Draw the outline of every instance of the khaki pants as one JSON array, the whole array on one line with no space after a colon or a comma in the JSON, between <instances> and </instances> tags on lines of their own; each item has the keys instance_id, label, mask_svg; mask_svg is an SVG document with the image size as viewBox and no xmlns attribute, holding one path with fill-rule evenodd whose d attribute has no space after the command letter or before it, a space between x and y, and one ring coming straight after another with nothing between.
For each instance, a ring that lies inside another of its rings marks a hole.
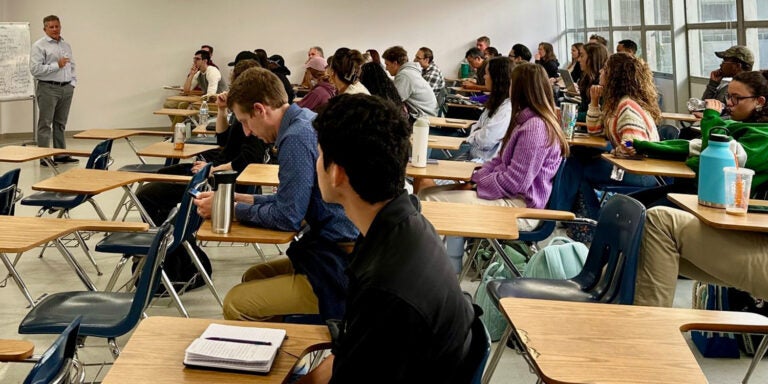
<instances>
[{"instance_id":1,"label":"khaki pants","mask_svg":"<svg viewBox=\"0 0 768 384\"><path fill-rule=\"evenodd\" d=\"M641 243L635 298L635 305L661 306L672 307L678 274L693 279L708 283L734 287L748 292L757 297L768 298L768 234L733 230L717 229L703 223L690 213L667 207L656 207L648 210L645 226L645 230Z\"/></svg>"},{"instance_id":2,"label":"khaki pants","mask_svg":"<svg viewBox=\"0 0 768 384\"><path fill-rule=\"evenodd\" d=\"M227 294L224 300L223 313L225 319L232 320L260 321L273 320L282 315L297 314L319 314L318 301L306 276L302 274L296 274L290 261L287 258L253 266L244 273L241 283L231 289Z\"/></svg>"}]
</instances>

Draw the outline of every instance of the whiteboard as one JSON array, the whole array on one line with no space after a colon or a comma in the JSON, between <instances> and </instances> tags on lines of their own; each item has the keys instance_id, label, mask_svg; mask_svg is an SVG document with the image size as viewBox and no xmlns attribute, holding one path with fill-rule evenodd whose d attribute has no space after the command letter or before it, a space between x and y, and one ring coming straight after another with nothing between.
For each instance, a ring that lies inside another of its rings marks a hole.
<instances>
[{"instance_id":1,"label":"whiteboard","mask_svg":"<svg viewBox=\"0 0 768 384\"><path fill-rule=\"evenodd\" d=\"M29 65L30 53L30 31L28 22L2 22L0 25L0 100L9 100L28 99L34 96L34 80L31 74Z\"/></svg>"}]
</instances>

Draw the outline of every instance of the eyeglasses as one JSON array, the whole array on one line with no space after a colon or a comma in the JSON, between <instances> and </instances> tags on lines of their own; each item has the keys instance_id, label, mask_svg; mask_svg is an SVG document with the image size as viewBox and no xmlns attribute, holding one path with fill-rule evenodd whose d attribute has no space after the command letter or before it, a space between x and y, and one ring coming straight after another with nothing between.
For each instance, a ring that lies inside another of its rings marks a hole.
<instances>
[{"instance_id":1,"label":"eyeglasses","mask_svg":"<svg viewBox=\"0 0 768 384\"><path fill-rule=\"evenodd\" d=\"M734 106L739 104L740 101L746 99L753 99L758 97L760 96L742 96L732 95L727 93L726 96L726 100L730 101Z\"/></svg>"},{"instance_id":2,"label":"eyeglasses","mask_svg":"<svg viewBox=\"0 0 768 384\"><path fill-rule=\"evenodd\" d=\"M199 61L203 59L198 57L193 57L193 61Z\"/></svg>"},{"instance_id":3,"label":"eyeglasses","mask_svg":"<svg viewBox=\"0 0 768 384\"><path fill-rule=\"evenodd\" d=\"M420 57L416 56L414 59L415 61L419 61L427 59L424 57Z\"/></svg>"}]
</instances>

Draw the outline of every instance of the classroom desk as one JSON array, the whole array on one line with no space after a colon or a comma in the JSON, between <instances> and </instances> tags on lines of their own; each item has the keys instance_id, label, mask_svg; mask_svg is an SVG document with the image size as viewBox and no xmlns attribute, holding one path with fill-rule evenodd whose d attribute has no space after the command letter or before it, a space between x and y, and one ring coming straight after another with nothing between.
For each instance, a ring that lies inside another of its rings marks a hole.
<instances>
[{"instance_id":1,"label":"classroom desk","mask_svg":"<svg viewBox=\"0 0 768 384\"><path fill-rule=\"evenodd\" d=\"M153 114L158 115L166 115L172 117L183 117L190 120L195 127L199 125L199 121L195 118L199 115L199 111L194 109L186 109L166 108L162 108L162 109L154 111ZM174 129L173 125L171 128Z\"/></svg>"},{"instance_id":2,"label":"classroom desk","mask_svg":"<svg viewBox=\"0 0 768 384\"><path fill-rule=\"evenodd\" d=\"M517 298L502 298L501 303L502 310L525 347L528 361L545 383L708 383L681 332L693 330L768 333L768 318L754 313L636 306L592 303L566 302Z\"/></svg>"},{"instance_id":3,"label":"classroom desk","mask_svg":"<svg viewBox=\"0 0 768 384\"><path fill-rule=\"evenodd\" d=\"M201 101L202 95L174 95L166 98L167 101L180 102L192 103L199 102Z\"/></svg>"},{"instance_id":4,"label":"classroom desk","mask_svg":"<svg viewBox=\"0 0 768 384\"><path fill-rule=\"evenodd\" d=\"M117 231L138 232L148 230L148 225L144 223L133 222L118 222L95 220L69 219L13 216L0 216L0 228L13 229L11 230L0 231L0 259L6 267L22 293L33 307L35 302L18 272L8 258L6 253L21 253L50 241L55 241L56 246L87 288L91 290L96 290L95 286L71 253L57 239L76 231ZM72 170L55 177L59 177L76 170Z\"/></svg>"},{"instance_id":5,"label":"classroom desk","mask_svg":"<svg viewBox=\"0 0 768 384\"><path fill-rule=\"evenodd\" d=\"M57 168L53 163L51 157L56 156L66 155L82 157L90 157L91 151L41 147L10 145L0 147L0 162L24 162L39 159L43 159L53 171L56 174L60 173Z\"/></svg>"},{"instance_id":6,"label":"classroom desk","mask_svg":"<svg viewBox=\"0 0 768 384\"><path fill-rule=\"evenodd\" d=\"M132 130L127 129L92 129L80 132L74 135L74 138L81 139L90 139L105 140L110 139L114 140L119 139L124 139L143 164L146 163L144 159L137 154L137 148L129 137L134 136L151 136L168 137L172 136L172 132L164 131Z\"/></svg>"},{"instance_id":7,"label":"classroom desk","mask_svg":"<svg viewBox=\"0 0 768 384\"><path fill-rule=\"evenodd\" d=\"M459 203L421 201L422 213L432 224L439 235L446 235L488 239L494 249L498 252L505 264L518 277L522 276L499 242L499 240L516 240L519 236L517 219L533 219L566 221L575 219L575 215L571 212L540 209L494 206L475 205Z\"/></svg>"},{"instance_id":8,"label":"classroom desk","mask_svg":"<svg viewBox=\"0 0 768 384\"><path fill-rule=\"evenodd\" d=\"M456 93L482 93L487 92L487 91L476 89L469 89L457 86L452 86L454 87L446 87L449 89L455 92Z\"/></svg>"},{"instance_id":9,"label":"classroom desk","mask_svg":"<svg viewBox=\"0 0 768 384\"><path fill-rule=\"evenodd\" d=\"M183 150L178 150L174 149L174 143L170 142L159 142L144 148L138 151L137 154L141 156L170 158L173 159L181 159L190 158L209 150L221 148L216 145L194 144L185 144Z\"/></svg>"},{"instance_id":10,"label":"classroom desk","mask_svg":"<svg viewBox=\"0 0 768 384\"><path fill-rule=\"evenodd\" d=\"M463 181L469 181L475 168L479 167L482 165L474 162L440 160L435 164L429 163L423 168L414 167L409 163L406 169L406 176L417 178L426 178L450 180Z\"/></svg>"},{"instance_id":11,"label":"classroom desk","mask_svg":"<svg viewBox=\"0 0 768 384\"><path fill-rule=\"evenodd\" d=\"M661 114L661 118L667 120L671 120L692 123L700 121L701 119L691 114L686 113L682 113L662 112Z\"/></svg>"},{"instance_id":12,"label":"classroom desk","mask_svg":"<svg viewBox=\"0 0 768 384\"><path fill-rule=\"evenodd\" d=\"M434 127L446 128L467 129L471 127L477 120L453 119L454 118L437 117L429 116L429 126Z\"/></svg>"},{"instance_id":13,"label":"classroom desk","mask_svg":"<svg viewBox=\"0 0 768 384\"><path fill-rule=\"evenodd\" d=\"M35 190L79 194L95 195L118 187L122 187L134 203L145 221L154 227L155 225L138 199L130 186L137 182L161 182L188 183L191 177L187 176L152 173L113 171L109 171L93 169L83 169L77 168L38 182L31 187Z\"/></svg>"},{"instance_id":14,"label":"classroom desk","mask_svg":"<svg viewBox=\"0 0 768 384\"><path fill-rule=\"evenodd\" d=\"M25 340L20 340L0 339L0 362L7 362L22 361L31 357L34 351L34 345L32 342Z\"/></svg>"},{"instance_id":15,"label":"classroom desk","mask_svg":"<svg viewBox=\"0 0 768 384\"><path fill-rule=\"evenodd\" d=\"M288 377L299 358L311 352L330 347L330 336L326 326L279 323L269 323L166 317L157 316L144 319L131 336L120 355L101 382L107 384L159 383L176 383L197 384L220 383L238 384L245 383L282 383ZM268 374L251 374L210 370L185 368L183 364L184 352L194 339L200 336L210 323L243 326L286 329L287 335Z\"/></svg>"},{"instance_id":16,"label":"classroom desk","mask_svg":"<svg viewBox=\"0 0 768 384\"><path fill-rule=\"evenodd\" d=\"M630 173L642 175L655 176L661 186L666 184L662 177L696 178L696 174L682 161L665 160L661 159L647 158L636 160L620 158L616 158L612 154L604 153L601 157L610 162L616 166Z\"/></svg>"},{"instance_id":17,"label":"classroom desk","mask_svg":"<svg viewBox=\"0 0 768 384\"><path fill-rule=\"evenodd\" d=\"M608 141L602 136L593 136L586 134L579 133L575 133L572 139L567 140L569 145L576 146L580 146L596 148L604 148L608 145Z\"/></svg>"},{"instance_id":18,"label":"classroom desk","mask_svg":"<svg viewBox=\"0 0 768 384\"><path fill-rule=\"evenodd\" d=\"M715 208L699 205L697 195L671 193L668 196L669 200L695 216L700 220L711 227L724 229L735 230L761 232L768 232L768 214L754 213L748 213L745 215L739 215L727 214L724 209ZM762 200L751 199L749 204L756 205L768 205L768 201Z\"/></svg>"},{"instance_id":19,"label":"classroom desk","mask_svg":"<svg viewBox=\"0 0 768 384\"><path fill-rule=\"evenodd\" d=\"M460 149L462 143L466 142L466 138L461 137L457 137L434 135L429 135L427 144L428 148L436 149L441 150L456 150Z\"/></svg>"},{"instance_id":20,"label":"classroom desk","mask_svg":"<svg viewBox=\"0 0 768 384\"><path fill-rule=\"evenodd\" d=\"M292 241L297 233L290 231L282 231L251 226L248 226L236 221L232 222L229 233L225 234L215 233L212 230L212 225L210 220L205 220L197 231L196 236L198 240L205 241L213 241L245 243L285 244Z\"/></svg>"},{"instance_id":21,"label":"classroom desk","mask_svg":"<svg viewBox=\"0 0 768 384\"><path fill-rule=\"evenodd\" d=\"M278 186L279 184L278 174L279 170L279 166L274 164L265 164L251 163L241 172L236 181L238 184L247 185Z\"/></svg>"},{"instance_id":22,"label":"classroom desk","mask_svg":"<svg viewBox=\"0 0 768 384\"><path fill-rule=\"evenodd\" d=\"M485 106L478 104L469 104L451 103L447 102L446 105L449 108L463 108L479 110L483 110Z\"/></svg>"}]
</instances>

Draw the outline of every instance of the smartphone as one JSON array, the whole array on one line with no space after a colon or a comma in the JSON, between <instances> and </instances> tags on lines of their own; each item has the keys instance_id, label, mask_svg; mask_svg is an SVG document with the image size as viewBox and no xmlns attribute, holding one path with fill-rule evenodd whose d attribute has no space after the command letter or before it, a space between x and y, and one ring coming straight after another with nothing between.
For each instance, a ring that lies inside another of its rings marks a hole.
<instances>
[{"instance_id":1,"label":"smartphone","mask_svg":"<svg viewBox=\"0 0 768 384\"><path fill-rule=\"evenodd\" d=\"M768 213L768 206L764 205L749 205L748 208L747 212L750 213Z\"/></svg>"},{"instance_id":2,"label":"smartphone","mask_svg":"<svg viewBox=\"0 0 768 384\"><path fill-rule=\"evenodd\" d=\"M194 198L199 198L199 197L201 193L202 192L195 188L192 188L188 190L189 195L190 195Z\"/></svg>"}]
</instances>

